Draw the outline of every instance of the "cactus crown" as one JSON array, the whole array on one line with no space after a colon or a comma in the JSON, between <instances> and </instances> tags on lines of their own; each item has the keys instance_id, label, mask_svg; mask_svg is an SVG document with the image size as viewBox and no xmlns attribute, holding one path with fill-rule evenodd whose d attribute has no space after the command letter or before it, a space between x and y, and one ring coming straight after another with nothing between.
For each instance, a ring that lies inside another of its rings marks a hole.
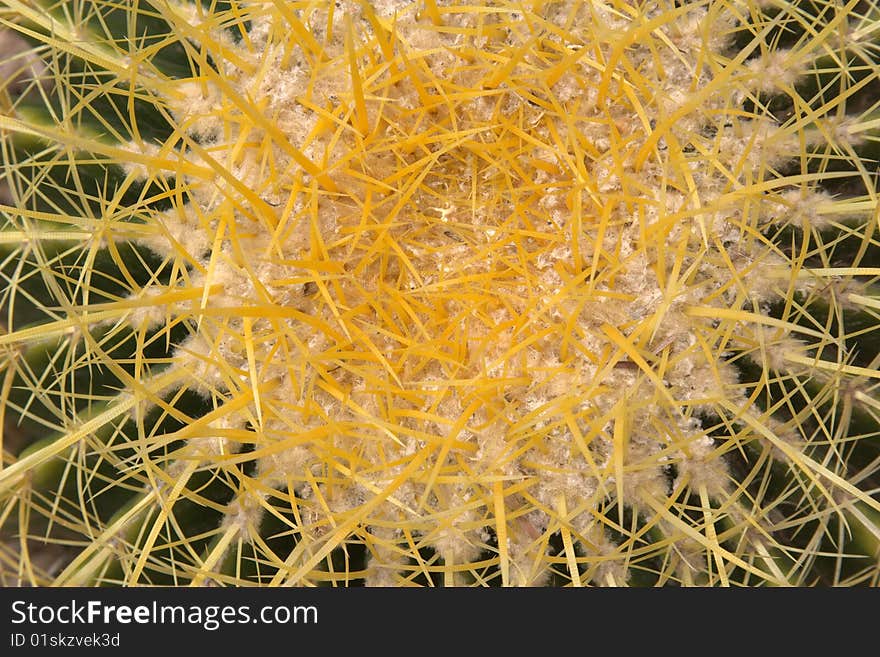
<instances>
[{"instance_id":1,"label":"cactus crown","mask_svg":"<svg viewBox=\"0 0 880 657\"><path fill-rule=\"evenodd\" d=\"M9 581L66 584L717 584L876 583L880 509L877 497L878 374L876 136L879 120L878 7L866 1L533 2L275 1L113 3L103 0L45 3L2 0L0 15L20 47L3 97L3 292L4 434L0 503L7 539L0 571ZM38 557L45 543L59 546L54 564Z\"/></svg>"}]
</instances>

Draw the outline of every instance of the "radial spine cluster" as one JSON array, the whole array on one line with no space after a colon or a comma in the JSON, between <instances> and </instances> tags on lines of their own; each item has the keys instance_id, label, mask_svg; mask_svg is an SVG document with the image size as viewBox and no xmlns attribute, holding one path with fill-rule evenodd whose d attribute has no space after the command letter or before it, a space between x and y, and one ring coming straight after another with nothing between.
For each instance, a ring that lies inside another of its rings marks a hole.
<instances>
[{"instance_id":1,"label":"radial spine cluster","mask_svg":"<svg viewBox=\"0 0 880 657\"><path fill-rule=\"evenodd\" d=\"M878 338L876 178L864 153L880 124L878 105L863 100L879 81L874 39L880 17L871 3L754 1L650 2L235 2L222 6L147 0L126 9L127 34L117 34L96 17L121 11L97 0L46 6L1 2L44 65L28 92L9 93L1 125L6 141L6 235L23 235L2 272L12 285L27 276L9 263L27 261L52 295L43 318L26 327L12 313L20 301L5 293L8 414L52 427L58 434L18 453L6 447L0 480L0 511L10 518L47 517L49 526L18 534L17 554L64 528L62 566L45 577L58 583L288 583L579 584L815 584L818 555L860 537L875 546L880 533L875 460L857 468L849 460L857 445L877 443L877 347L854 348L854 341ZM842 556L829 567L834 583L877 580L876 564L846 570ZM58 377L32 372L22 354L41 345ZM181 518L186 507L209 509L213 521L196 535ZM170 74L158 55L171 46L186 54L188 73ZM87 107L99 96L115 97L116 124ZM94 368L115 381L102 396L81 381ZM164 22L167 32L139 41L138 21ZM99 501L126 491L110 515ZM84 182L87 164L112 173ZM147 110L164 131L142 128ZM36 405L53 409L51 422L37 418ZM856 434L854 417L874 428ZM13 148L29 138L41 148Z\"/></svg>"}]
</instances>

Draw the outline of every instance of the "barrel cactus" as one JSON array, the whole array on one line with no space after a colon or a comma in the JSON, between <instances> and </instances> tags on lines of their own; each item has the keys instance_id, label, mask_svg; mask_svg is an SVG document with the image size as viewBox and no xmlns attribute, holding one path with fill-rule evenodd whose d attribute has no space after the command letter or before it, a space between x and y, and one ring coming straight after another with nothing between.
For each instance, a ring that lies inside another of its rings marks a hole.
<instances>
[{"instance_id":1,"label":"barrel cactus","mask_svg":"<svg viewBox=\"0 0 880 657\"><path fill-rule=\"evenodd\" d=\"M2 468L0 472L0 576L6 585L835 585L878 584L880 533L880 312L877 169L880 116L880 8L871 0L768 0L489 2L378 0L139 0L3 0L2 147Z\"/></svg>"}]
</instances>

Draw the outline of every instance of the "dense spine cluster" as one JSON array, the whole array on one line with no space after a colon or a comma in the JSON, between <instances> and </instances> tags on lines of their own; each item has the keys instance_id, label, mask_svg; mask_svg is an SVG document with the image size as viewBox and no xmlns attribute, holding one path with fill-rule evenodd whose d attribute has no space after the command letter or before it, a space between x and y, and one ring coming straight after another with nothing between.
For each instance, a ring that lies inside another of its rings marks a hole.
<instances>
[{"instance_id":1,"label":"dense spine cluster","mask_svg":"<svg viewBox=\"0 0 880 657\"><path fill-rule=\"evenodd\" d=\"M9 581L40 583L581 585L878 583L878 265L876 168L880 75L875 42L880 12L871 2L714 0L691 2L578 1L474 4L388 0L109 3L101 0L49 3L2 1L0 16L22 46L3 99L3 306L3 458L0 476L1 575Z\"/></svg>"}]
</instances>

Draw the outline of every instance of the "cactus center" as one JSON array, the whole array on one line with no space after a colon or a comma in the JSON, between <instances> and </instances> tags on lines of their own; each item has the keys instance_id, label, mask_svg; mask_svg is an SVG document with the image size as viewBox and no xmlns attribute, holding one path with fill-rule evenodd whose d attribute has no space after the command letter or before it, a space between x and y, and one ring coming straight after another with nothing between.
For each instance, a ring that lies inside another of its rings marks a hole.
<instances>
[{"instance_id":1,"label":"cactus center","mask_svg":"<svg viewBox=\"0 0 880 657\"><path fill-rule=\"evenodd\" d=\"M740 400L736 371L721 358L726 338L718 328L720 308L758 312L787 269L752 227L780 200L765 194L738 195L745 179L770 178L790 143L773 121L742 117L734 87L713 85L725 69L705 58L726 52L728 18L700 7L680 7L650 29L603 3L546 3L537 27L509 8L447 11L439 23L407 3L344 3L334 14L325 7L292 17L269 5L255 12L246 35L211 31L221 58L198 79L180 81L166 99L184 135L177 144L187 192L162 218L165 251L180 252L193 262L191 277L202 293L184 309L198 328L177 350L177 364L192 376L191 386L228 407L224 429L248 427L262 479L305 500L303 522L318 543L345 522L396 542L405 533L418 535L450 564L474 558L502 533L515 576L530 583L529 564L553 513L578 518L583 536L590 536L590 509L606 504L650 506L686 479L713 493L726 486L727 475L699 416ZM237 501L242 529L257 524L265 491ZM195 447L226 453L243 449L233 431ZM374 557L394 562L394 551Z\"/></svg>"}]
</instances>

